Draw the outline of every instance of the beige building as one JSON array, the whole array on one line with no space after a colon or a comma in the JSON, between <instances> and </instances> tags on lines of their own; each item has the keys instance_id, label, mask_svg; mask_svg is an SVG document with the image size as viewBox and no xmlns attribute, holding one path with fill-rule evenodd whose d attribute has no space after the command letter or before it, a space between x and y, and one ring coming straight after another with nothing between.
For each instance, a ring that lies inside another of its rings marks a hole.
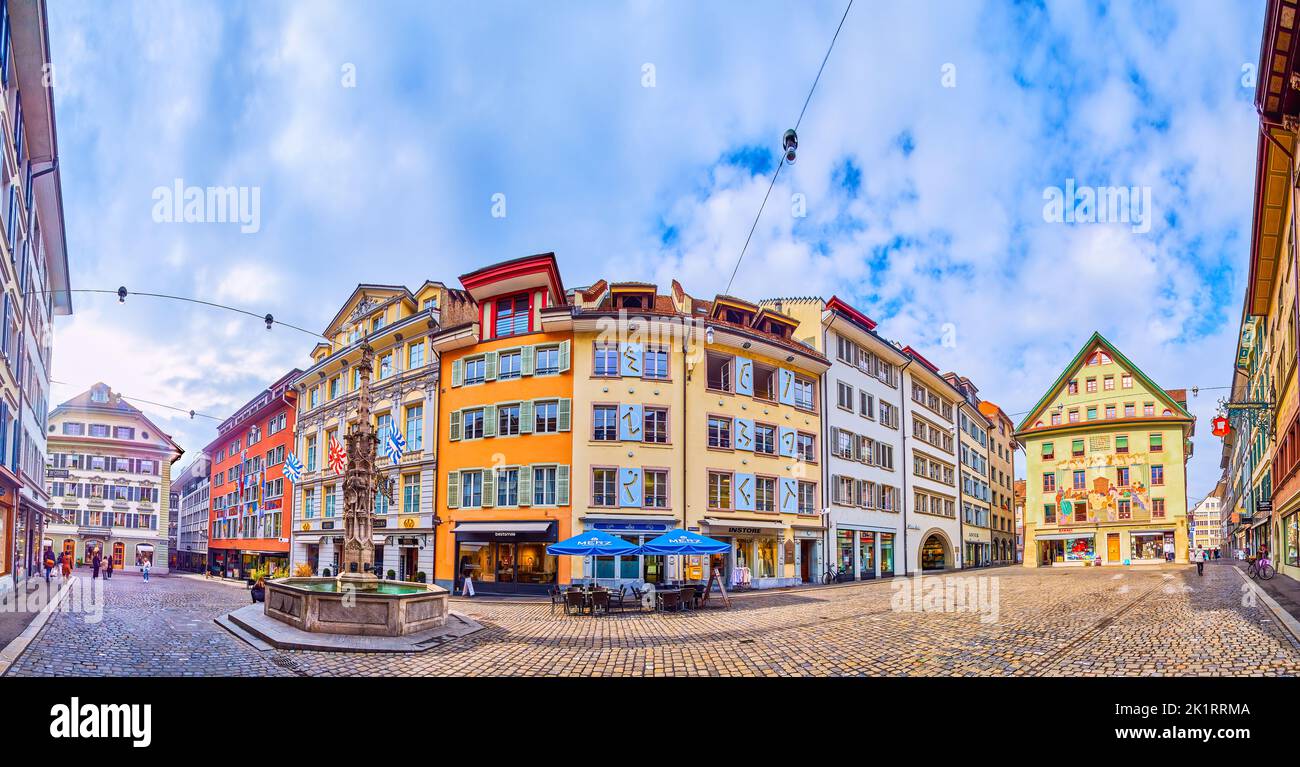
<instances>
[{"instance_id":1,"label":"beige building","mask_svg":"<svg viewBox=\"0 0 1300 767\"><path fill-rule=\"evenodd\" d=\"M979 409L980 401L977 388L968 378L949 372L943 377L964 397L959 406L957 422L958 442L958 472L959 508L964 555L962 559L963 566L968 568L989 566L993 562L991 509L992 493L989 480L990 467L989 456L990 431L994 424Z\"/></svg>"},{"instance_id":2,"label":"beige building","mask_svg":"<svg viewBox=\"0 0 1300 767\"><path fill-rule=\"evenodd\" d=\"M986 400L979 403L979 409L992 423L989 432L989 470L992 552L993 564L1008 564L1017 562L1017 517L1015 507L1014 469L1015 451L1019 446L1014 437L1015 424L998 405Z\"/></svg>"},{"instance_id":3,"label":"beige building","mask_svg":"<svg viewBox=\"0 0 1300 767\"><path fill-rule=\"evenodd\" d=\"M1208 551L1218 548L1221 543L1222 531L1221 508L1221 499L1212 494L1199 502L1191 511L1189 515L1189 533L1191 549L1202 548Z\"/></svg>"},{"instance_id":4,"label":"beige building","mask_svg":"<svg viewBox=\"0 0 1300 767\"><path fill-rule=\"evenodd\" d=\"M171 518L170 489L172 464L183 454L183 449L139 410L101 382L60 405L50 413L48 485L54 519L45 532L55 551L70 551L78 562L88 564L96 552L112 557L116 569L136 570L147 560L159 574L168 571L168 526Z\"/></svg>"}]
</instances>

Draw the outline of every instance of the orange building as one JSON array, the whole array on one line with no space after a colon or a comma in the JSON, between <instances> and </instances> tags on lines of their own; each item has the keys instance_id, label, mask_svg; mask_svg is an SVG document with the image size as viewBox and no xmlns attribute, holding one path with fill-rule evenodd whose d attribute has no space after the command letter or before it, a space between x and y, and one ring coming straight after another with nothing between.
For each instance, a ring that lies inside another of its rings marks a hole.
<instances>
[{"instance_id":1,"label":"orange building","mask_svg":"<svg viewBox=\"0 0 1300 767\"><path fill-rule=\"evenodd\" d=\"M218 427L218 437L204 449L211 458L211 478L208 551L208 570L242 579L255 568L287 569L290 549L290 529L294 494L292 486L282 473L286 456L293 453L297 392L290 384L302 374L296 368L277 380Z\"/></svg>"},{"instance_id":2,"label":"orange building","mask_svg":"<svg viewBox=\"0 0 1300 767\"><path fill-rule=\"evenodd\" d=\"M572 319L555 257L549 253L498 263L459 277L464 291L449 291L442 329L431 338L441 360L438 442L438 512L442 527L436 541L435 581L444 588L460 588L468 574L477 593L543 593L550 585L569 582L582 563L546 554L546 544L572 536L570 477L572 454Z\"/></svg>"}]
</instances>

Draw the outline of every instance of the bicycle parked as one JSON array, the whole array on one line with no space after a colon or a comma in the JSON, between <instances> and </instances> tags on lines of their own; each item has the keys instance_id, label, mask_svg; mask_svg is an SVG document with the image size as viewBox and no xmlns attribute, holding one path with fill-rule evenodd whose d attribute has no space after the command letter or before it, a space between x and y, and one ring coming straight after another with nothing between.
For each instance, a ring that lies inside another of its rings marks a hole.
<instances>
[{"instance_id":1,"label":"bicycle parked","mask_svg":"<svg viewBox=\"0 0 1300 767\"><path fill-rule=\"evenodd\" d=\"M822 581L824 585L829 585L833 583L838 583L852 580L852 574L847 568L841 567L837 569L832 567L827 570L823 575Z\"/></svg>"},{"instance_id":2,"label":"bicycle parked","mask_svg":"<svg viewBox=\"0 0 1300 767\"><path fill-rule=\"evenodd\" d=\"M1250 557L1247 561L1247 573L1250 577L1262 580L1270 580L1275 574L1275 570L1267 557Z\"/></svg>"}]
</instances>

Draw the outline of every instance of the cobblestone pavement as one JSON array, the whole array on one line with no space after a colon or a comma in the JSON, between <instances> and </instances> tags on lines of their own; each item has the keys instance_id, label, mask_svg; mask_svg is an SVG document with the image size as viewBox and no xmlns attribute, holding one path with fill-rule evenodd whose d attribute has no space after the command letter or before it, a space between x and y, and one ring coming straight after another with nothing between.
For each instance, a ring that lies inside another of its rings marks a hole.
<instances>
[{"instance_id":1,"label":"cobblestone pavement","mask_svg":"<svg viewBox=\"0 0 1300 767\"><path fill-rule=\"evenodd\" d=\"M175 577L156 580L146 588L135 582L109 596L108 619L99 627L85 627L60 616L49 624L10 673L153 673L353 675L752 676L886 675L911 676L1060 676L1300 675L1300 644L1276 624L1266 607L1254 604L1230 566L1211 563L1200 578L1190 566L1143 570L1091 569L1027 570L1015 567L964 573L960 577L997 579L997 615L968 612L899 611L891 605L904 580L736 598L731 608L670 615L564 616L547 603L457 602L453 607L484 624L484 631L417 655L256 652L211 624L211 617L245 602L243 589ZM161 632L179 616L202 620L181 632ZM108 656L96 656L98 641L107 643Z\"/></svg>"}]
</instances>

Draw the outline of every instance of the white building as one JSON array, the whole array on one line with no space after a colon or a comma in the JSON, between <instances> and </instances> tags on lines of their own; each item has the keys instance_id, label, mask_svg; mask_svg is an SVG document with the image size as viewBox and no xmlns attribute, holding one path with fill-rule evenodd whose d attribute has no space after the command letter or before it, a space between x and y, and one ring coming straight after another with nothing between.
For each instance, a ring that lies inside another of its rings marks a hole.
<instances>
[{"instance_id":1,"label":"white building","mask_svg":"<svg viewBox=\"0 0 1300 767\"><path fill-rule=\"evenodd\" d=\"M904 563L907 573L956 569L962 567L963 548L958 510L958 456L956 420L958 403L963 401L962 395L940 375L938 368L909 346L901 350L910 358L903 368L904 399L902 460L907 476L907 506L905 558Z\"/></svg>"},{"instance_id":2,"label":"white building","mask_svg":"<svg viewBox=\"0 0 1300 767\"><path fill-rule=\"evenodd\" d=\"M905 399L901 370L911 358L873 332L877 323L835 296L826 303L822 313L825 352L833 366L824 376L823 444L828 455L825 472L824 495L829 514L827 546L832 555L832 566L859 580L902 574L901 554L904 535L904 476L907 466L902 449L902 411Z\"/></svg>"},{"instance_id":3,"label":"white building","mask_svg":"<svg viewBox=\"0 0 1300 767\"><path fill-rule=\"evenodd\" d=\"M209 512L211 460L206 454L202 453L184 468L173 481L173 486L179 494L179 510L177 516L177 536L176 567L181 570L201 573L206 569Z\"/></svg>"},{"instance_id":4,"label":"white building","mask_svg":"<svg viewBox=\"0 0 1300 767\"><path fill-rule=\"evenodd\" d=\"M1221 499L1215 495L1211 494L1205 498L1194 507L1189 515L1189 549L1201 547L1208 551L1220 547L1222 539Z\"/></svg>"},{"instance_id":5,"label":"white building","mask_svg":"<svg viewBox=\"0 0 1300 767\"><path fill-rule=\"evenodd\" d=\"M96 552L112 558L117 569L138 570L141 561L149 561L157 573L168 571L167 531L170 514L170 488L171 466L185 451L141 412L100 382L89 390L61 404L50 413L50 465L47 474L54 517L46 532L55 550L72 552L76 561L88 564Z\"/></svg>"}]
</instances>

